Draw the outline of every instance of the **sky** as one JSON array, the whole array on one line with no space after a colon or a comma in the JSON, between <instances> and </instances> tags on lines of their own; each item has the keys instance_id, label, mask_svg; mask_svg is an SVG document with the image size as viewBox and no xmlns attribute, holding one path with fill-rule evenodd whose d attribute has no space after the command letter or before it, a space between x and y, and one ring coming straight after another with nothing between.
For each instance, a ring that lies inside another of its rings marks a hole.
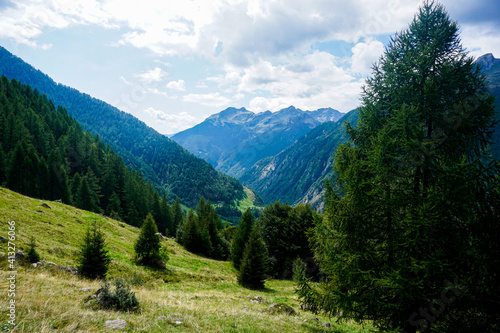
<instances>
[{"instance_id":1,"label":"sky","mask_svg":"<svg viewBox=\"0 0 500 333\"><path fill-rule=\"evenodd\" d=\"M306 110L330 107L345 113L359 106L361 89L365 80L370 74L372 65L382 54L391 36L407 27L422 4L422 0L130 0L0 0L0 45L59 82L107 102L135 116L163 134L173 134L198 124L210 115L229 107L244 107L255 112L276 111L291 105ZM500 0L441 0L451 17L459 23L463 46L475 57L490 53L500 58Z\"/></svg>"}]
</instances>

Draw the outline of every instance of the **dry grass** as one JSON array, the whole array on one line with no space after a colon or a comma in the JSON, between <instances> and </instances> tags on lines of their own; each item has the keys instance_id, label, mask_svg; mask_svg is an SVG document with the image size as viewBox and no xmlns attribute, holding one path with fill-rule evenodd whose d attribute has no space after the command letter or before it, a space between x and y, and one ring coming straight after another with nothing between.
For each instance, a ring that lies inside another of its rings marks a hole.
<instances>
[{"instance_id":1,"label":"dry grass","mask_svg":"<svg viewBox=\"0 0 500 333\"><path fill-rule=\"evenodd\" d=\"M16 221L16 245L23 248L31 235L35 236L38 246L37 250L45 260L68 266L75 265L76 253L88 223L95 220L101 221L113 260L108 278L123 278L131 285L141 305L140 313L123 313L114 311L92 310L84 306L84 300L101 286L103 281L88 280L48 267L17 266L18 273L16 303L16 326L2 325L0 330L14 332L104 332L113 330L104 327L104 321L124 318L128 323L126 332L355 332L365 332L362 327L352 324L336 324L328 318L301 311L291 282L270 280L266 284L267 290L253 291L240 287L236 282L236 272L230 263L212 260L189 253L171 239L165 239L162 244L169 248L170 256L166 270L156 270L136 265L133 259L133 244L138 234L138 229L119 222L54 202L46 202L51 208L41 207L43 201L28 198L0 188L0 236L7 237L7 221ZM0 262L0 323L6 322L7 306L7 263L4 257ZM298 312L298 316L270 315L262 311L272 302L283 302L289 304ZM260 296L269 303L252 303L246 296ZM182 325L163 320L161 316L182 318ZM333 330L319 326L328 321L333 323ZM305 319L318 317L320 321L303 323ZM6 252L6 243L0 243L0 251ZM92 288L90 292L81 291L82 288Z\"/></svg>"}]
</instances>

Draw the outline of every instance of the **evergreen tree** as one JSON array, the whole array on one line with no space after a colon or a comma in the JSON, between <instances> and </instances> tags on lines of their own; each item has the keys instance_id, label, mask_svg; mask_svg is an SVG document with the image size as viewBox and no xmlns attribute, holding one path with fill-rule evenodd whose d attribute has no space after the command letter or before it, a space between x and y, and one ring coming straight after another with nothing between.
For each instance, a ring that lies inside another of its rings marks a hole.
<instances>
[{"instance_id":1,"label":"evergreen tree","mask_svg":"<svg viewBox=\"0 0 500 333\"><path fill-rule=\"evenodd\" d=\"M262 238L259 224L255 223L253 227L244 251L238 276L238 283L246 287L253 289L263 289L265 285L266 275L268 268L268 256L266 246Z\"/></svg>"},{"instance_id":2,"label":"evergreen tree","mask_svg":"<svg viewBox=\"0 0 500 333\"><path fill-rule=\"evenodd\" d=\"M176 228L174 228L174 223L172 213L172 209L168 203L167 202L166 197L162 198L160 205L161 213L161 215L163 220L163 224L165 227L163 231L166 236L168 236L172 237L176 235Z\"/></svg>"},{"instance_id":3,"label":"evergreen tree","mask_svg":"<svg viewBox=\"0 0 500 333\"><path fill-rule=\"evenodd\" d=\"M6 164L5 152L3 151L1 143L0 144L0 186L3 186L4 182L6 182L7 178L6 171Z\"/></svg>"},{"instance_id":4,"label":"evergreen tree","mask_svg":"<svg viewBox=\"0 0 500 333\"><path fill-rule=\"evenodd\" d=\"M498 322L499 269L490 258L499 252L485 233L498 235L498 167L483 153L490 141L494 115L493 102L479 69L461 46L456 22L451 21L443 7L431 1L426 1L408 29L394 37L373 72L364 89L357 128L347 127L349 141L338 148L334 165L336 177L327 190L326 219L317 223L314 235L316 256L329 281L319 291L313 292L301 285L303 301L332 314L342 310L344 319L364 320L369 317L380 330L403 330L408 333L427 330L434 325L450 325L444 331L466 331L474 326L479 331L494 331L493 323ZM425 316L426 306L435 307L430 309L441 316ZM462 321L451 330L451 323ZM496 223L487 222L496 217Z\"/></svg>"},{"instance_id":5,"label":"evergreen tree","mask_svg":"<svg viewBox=\"0 0 500 333\"><path fill-rule=\"evenodd\" d=\"M172 232L172 236L176 234L178 229L180 225L181 226L183 222L183 217L182 210L179 199L177 197L172 207L172 213L173 223L171 231Z\"/></svg>"},{"instance_id":6,"label":"evergreen tree","mask_svg":"<svg viewBox=\"0 0 500 333\"><path fill-rule=\"evenodd\" d=\"M88 227L87 231L80 247L80 252L78 260L78 266L77 266L79 274L90 279L105 278L111 261L106 248L106 243L100 223L95 222L90 226Z\"/></svg>"},{"instance_id":7,"label":"evergreen tree","mask_svg":"<svg viewBox=\"0 0 500 333\"><path fill-rule=\"evenodd\" d=\"M193 210L191 208L188 212L186 219L182 225L180 229L179 238L180 242L188 251L193 252L199 252L200 242L199 235L197 230L197 226L198 222Z\"/></svg>"},{"instance_id":8,"label":"evergreen tree","mask_svg":"<svg viewBox=\"0 0 500 333\"><path fill-rule=\"evenodd\" d=\"M108 208L107 206L106 214L111 217L118 220L121 220L122 211L121 210L121 203L119 197L116 192L112 192L111 196L109 199Z\"/></svg>"},{"instance_id":9,"label":"evergreen tree","mask_svg":"<svg viewBox=\"0 0 500 333\"><path fill-rule=\"evenodd\" d=\"M40 255L39 254L36 250L36 246L35 239L33 236L31 236L30 241L28 249L26 253L26 260L31 263L36 263L40 261L41 259Z\"/></svg>"},{"instance_id":10,"label":"evergreen tree","mask_svg":"<svg viewBox=\"0 0 500 333\"><path fill-rule=\"evenodd\" d=\"M231 246L231 259L235 268L238 269L240 268L240 264L243 257L243 253L255 220L255 219L249 208L243 214L240 220L235 234Z\"/></svg>"},{"instance_id":11,"label":"evergreen tree","mask_svg":"<svg viewBox=\"0 0 500 333\"><path fill-rule=\"evenodd\" d=\"M140 234L134 246L137 260L143 264L150 265L154 264L156 260L160 259L160 238L157 234L158 232L156 224L152 215L148 214L141 227Z\"/></svg>"}]
</instances>

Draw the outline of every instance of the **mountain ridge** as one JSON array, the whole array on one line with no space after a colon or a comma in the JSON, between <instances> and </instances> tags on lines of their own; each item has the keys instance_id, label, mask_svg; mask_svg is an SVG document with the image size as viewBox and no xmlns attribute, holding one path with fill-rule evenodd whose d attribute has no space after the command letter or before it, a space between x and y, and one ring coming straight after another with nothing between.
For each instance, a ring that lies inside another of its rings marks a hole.
<instances>
[{"instance_id":1,"label":"mountain ridge","mask_svg":"<svg viewBox=\"0 0 500 333\"><path fill-rule=\"evenodd\" d=\"M256 162L260 159L275 155L317 126L326 121L335 121L344 115L338 111L330 108L325 108L307 112L291 106L275 112L267 111L255 113L244 108L228 108L207 118L201 123L189 129L176 134L172 139L197 156L206 160L220 171L235 177L239 177Z\"/></svg>"},{"instance_id":2,"label":"mountain ridge","mask_svg":"<svg viewBox=\"0 0 500 333\"><path fill-rule=\"evenodd\" d=\"M214 203L221 203L225 205L233 205L235 201L242 200L246 195L240 182L233 178L216 171L213 167L204 161L192 155L186 150L170 139L151 128L137 118L87 94L82 93L77 90L56 82L47 75L30 65L0 46L0 75L4 74L10 79L14 78L37 89L40 93L44 94L56 104L64 106L73 117L86 129L99 136L107 143L122 157L126 165L139 171L158 188L165 190L172 197L179 197L184 204L193 208L202 196Z\"/></svg>"}]
</instances>

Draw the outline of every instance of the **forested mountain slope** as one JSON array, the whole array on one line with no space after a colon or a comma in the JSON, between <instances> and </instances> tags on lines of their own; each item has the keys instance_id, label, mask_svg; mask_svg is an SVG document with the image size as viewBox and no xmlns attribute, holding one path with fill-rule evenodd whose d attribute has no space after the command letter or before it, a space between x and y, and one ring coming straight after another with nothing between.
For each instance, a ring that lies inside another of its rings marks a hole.
<instances>
[{"instance_id":1,"label":"forested mountain slope","mask_svg":"<svg viewBox=\"0 0 500 333\"><path fill-rule=\"evenodd\" d=\"M334 152L339 143L345 141L344 128L344 122L356 123L357 117L357 111L353 110L336 122L326 122L313 129L306 135L298 139L295 143L276 155L259 161L241 177L241 181L246 185L258 191L266 203L279 200L288 202L289 204L308 203L317 208L322 202L323 180L331 175L331 164Z\"/></svg>"},{"instance_id":2,"label":"forested mountain slope","mask_svg":"<svg viewBox=\"0 0 500 333\"><path fill-rule=\"evenodd\" d=\"M53 101L55 105L61 105L65 107L70 115L80 122L84 128L99 136L104 142L109 143L124 160L126 165L139 171L157 187L166 190L170 197L178 196L185 205L193 207L202 196L214 203L218 203L229 206L246 197L243 187L239 181L217 171L208 163L199 158L195 157L176 143L152 129L136 118L104 102L71 88L55 82L48 76L34 68L0 46L0 73L33 87Z\"/></svg>"},{"instance_id":3,"label":"forested mountain slope","mask_svg":"<svg viewBox=\"0 0 500 333\"><path fill-rule=\"evenodd\" d=\"M204 159L213 165L218 170L238 178L258 161L264 158L275 155L292 144L300 137L304 135L317 126L326 121L336 121L344 115L336 110L328 108L311 111L303 111L292 106L276 112L268 112L254 113L245 109L230 108L209 117L203 122L194 127L176 134L171 138L196 156Z\"/></svg>"},{"instance_id":4,"label":"forested mountain slope","mask_svg":"<svg viewBox=\"0 0 500 333\"><path fill-rule=\"evenodd\" d=\"M11 83L6 76L0 76L0 184L22 194L37 198L60 201L86 210L105 214L124 221L137 227L150 211L154 214L160 231L164 234L174 236L179 221L175 222L166 198L161 198L157 190L136 171L125 167L123 160L107 145L96 136L84 131L80 124L61 107L56 107L46 96L14 79Z\"/></svg>"}]
</instances>

